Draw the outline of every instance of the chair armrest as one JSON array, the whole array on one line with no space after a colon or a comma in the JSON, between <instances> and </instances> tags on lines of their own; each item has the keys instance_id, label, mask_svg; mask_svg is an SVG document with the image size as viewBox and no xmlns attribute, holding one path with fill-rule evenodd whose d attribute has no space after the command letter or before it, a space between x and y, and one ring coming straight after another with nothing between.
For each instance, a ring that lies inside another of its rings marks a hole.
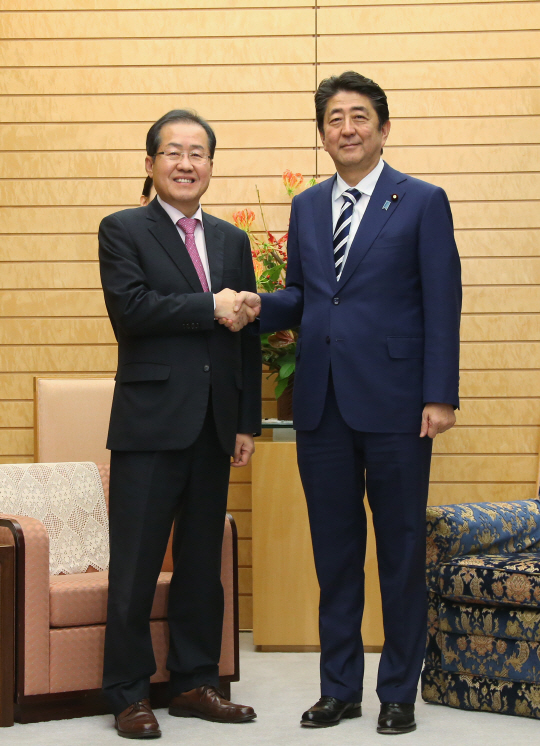
<instances>
[{"instance_id":1,"label":"chair armrest","mask_svg":"<svg viewBox=\"0 0 540 746\"><path fill-rule=\"evenodd\" d=\"M237 533L234 518L228 513L225 520L222 550L221 581L223 586L224 596L224 613L222 643L220 663L220 678L229 681L239 681L239 621L238 598L238 572Z\"/></svg>"},{"instance_id":2,"label":"chair armrest","mask_svg":"<svg viewBox=\"0 0 540 746\"><path fill-rule=\"evenodd\" d=\"M440 565L455 557L473 554L510 554L538 550L540 546L540 500L528 500L502 503L474 503L457 505L429 506L426 511L427 525L427 548L426 567L428 587L437 593L438 569Z\"/></svg>"},{"instance_id":3,"label":"chair armrest","mask_svg":"<svg viewBox=\"0 0 540 746\"><path fill-rule=\"evenodd\" d=\"M49 537L43 524L39 520L29 517L0 514L0 536L4 542L11 535L15 547L16 587L17 600L16 605L16 652L17 690L19 694L29 695L49 693L49 556Z\"/></svg>"}]
</instances>

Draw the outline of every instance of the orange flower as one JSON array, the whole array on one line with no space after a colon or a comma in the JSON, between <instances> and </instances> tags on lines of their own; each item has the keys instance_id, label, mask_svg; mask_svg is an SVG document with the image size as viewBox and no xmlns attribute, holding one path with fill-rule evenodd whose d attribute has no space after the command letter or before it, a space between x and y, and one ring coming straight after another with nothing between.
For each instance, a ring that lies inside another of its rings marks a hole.
<instances>
[{"instance_id":1,"label":"orange flower","mask_svg":"<svg viewBox=\"0 0 540 746\"><path fill-rule=\"evenodd\" d=\"M283 174L283 182L287 191L287 192L290 197L294 196L296 189L302 184L304 180L302 174L300 173L293 174L290 170L286 170Z\"/></svg>"},{"instance_id":2,"label":"orange flower","mask_svg":"<svg viewBox=\"0 0 540 746\"><path fill-rule=\"evenodd\" d=\"M233 220L235 225L248 233L250 227L255 219L255 215L253 211L246 208L244 210L240 210L233 214Z\"/></svg>"}]
</instances>

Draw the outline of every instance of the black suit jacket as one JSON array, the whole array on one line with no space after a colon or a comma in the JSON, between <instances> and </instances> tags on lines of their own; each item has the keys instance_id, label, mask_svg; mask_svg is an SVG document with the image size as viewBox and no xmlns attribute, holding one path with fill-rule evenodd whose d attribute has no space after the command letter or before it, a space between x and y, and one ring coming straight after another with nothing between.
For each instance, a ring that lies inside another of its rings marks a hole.
<instances>
[{"instance_id":1,"label":"black suit jacket","mask_svg":"<svg viewBox=\"0 0 540 746\"><path fill-rule=\"evenodd\" d=\"M256 289L249 239L245 233L229 223L204 213L203 220L213 293L204 293L194 266L175 225L155 198L147 207L124 210L107 216L99 227L100 271L107 309L118 343L118 365L107 447L112 450L147 451L184 449L194 442L203 425L211 386L214 416L220 442L227 453L233 453L236 433L259 433L261 424L261 359L259 338L244 331L236 335L214 320L213 294L227 287L235 290Z\"/></svg>"}]
</instances>

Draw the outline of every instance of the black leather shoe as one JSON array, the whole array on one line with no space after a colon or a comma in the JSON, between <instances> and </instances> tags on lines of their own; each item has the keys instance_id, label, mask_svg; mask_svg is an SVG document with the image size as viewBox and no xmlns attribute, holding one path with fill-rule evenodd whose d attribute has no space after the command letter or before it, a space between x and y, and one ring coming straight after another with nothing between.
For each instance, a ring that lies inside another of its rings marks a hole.
<instances>
[{"instance_id":1,"label":"black leather shoe","mask_svg":"<svg viewBox=\"0 0 540 746\"><path fill-rule=\"evenodd\" d=\"M382 703L379 716L377 730L378 733L391 735L411 732L416 729L416 725L414 717L414 704L404 703Z\"/></svg>"},{"instance_id":2,"label":"black leather shoe","mask_svg":"<svg viewBox=\"0 0 540 746\"><path fill-rule=\"evenodd\" d=\"M341 719L361 717L361 703L355 703L345 702L333 697L323 696L317 703L302 715L301 725L305 727L327 727L337 725Z\"/></svg>"}]
</instances>

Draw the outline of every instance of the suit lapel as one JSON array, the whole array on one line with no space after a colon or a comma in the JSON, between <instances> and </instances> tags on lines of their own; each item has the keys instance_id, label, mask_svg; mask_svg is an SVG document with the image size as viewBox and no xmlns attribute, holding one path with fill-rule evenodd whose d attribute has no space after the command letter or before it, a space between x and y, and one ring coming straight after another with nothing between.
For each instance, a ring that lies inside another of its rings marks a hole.
<instances>
[{"instance_id":1,"label":"suit lapel","mask_svg":"<svg viewBox=\"0 0 540 746\"><path fill-rule=\"evenodd\" d=\"M407 176L393 169L385 164L361 221L350 248L339 284L340 289L348 281L373 244L379 233L401 203L406 191L405 186ZM397 195L398 199L392 199L392 195Z\"/></svg>"},{"instance_id":2,"label":"suit lapel","mask_svg":"<svg viewBox=\"0 0 540 746\"><path fill-rule=\"evenodd\" d=\"M176 227L169 216L163 209L155 198L147 208L148 212L147 216L149 221L149 231L157 240L173 261L190 285L194 292L202 292L202 287L193 262L180 236Z\"/></svg>"},{"instance_id":3,"label":"suit lapel","mask_svg":"<svg viewBox=\"0 0 540 746\"><path fill-rule=\"evenodd\" d=\"M203 222L206 247L209 265L212 291L217 292L222 289L223 277L224 255L224 235L218 226L217 220L212 216L203 211Z\"/></svg>"},{"instance_id":4,"label":"suit lapel","mask_svg":"<svg viewBox=\"0 0 540 746\"><path fill-rule=\"evenodd\" d=\"M337 286L335 267L333 257L333 228L332 205L332 192L336 177L335 176L326 180L320 184L314 195L313 207L318 249L323 268L331 287L335 289Z\"/></svg>"}]
</instances>

